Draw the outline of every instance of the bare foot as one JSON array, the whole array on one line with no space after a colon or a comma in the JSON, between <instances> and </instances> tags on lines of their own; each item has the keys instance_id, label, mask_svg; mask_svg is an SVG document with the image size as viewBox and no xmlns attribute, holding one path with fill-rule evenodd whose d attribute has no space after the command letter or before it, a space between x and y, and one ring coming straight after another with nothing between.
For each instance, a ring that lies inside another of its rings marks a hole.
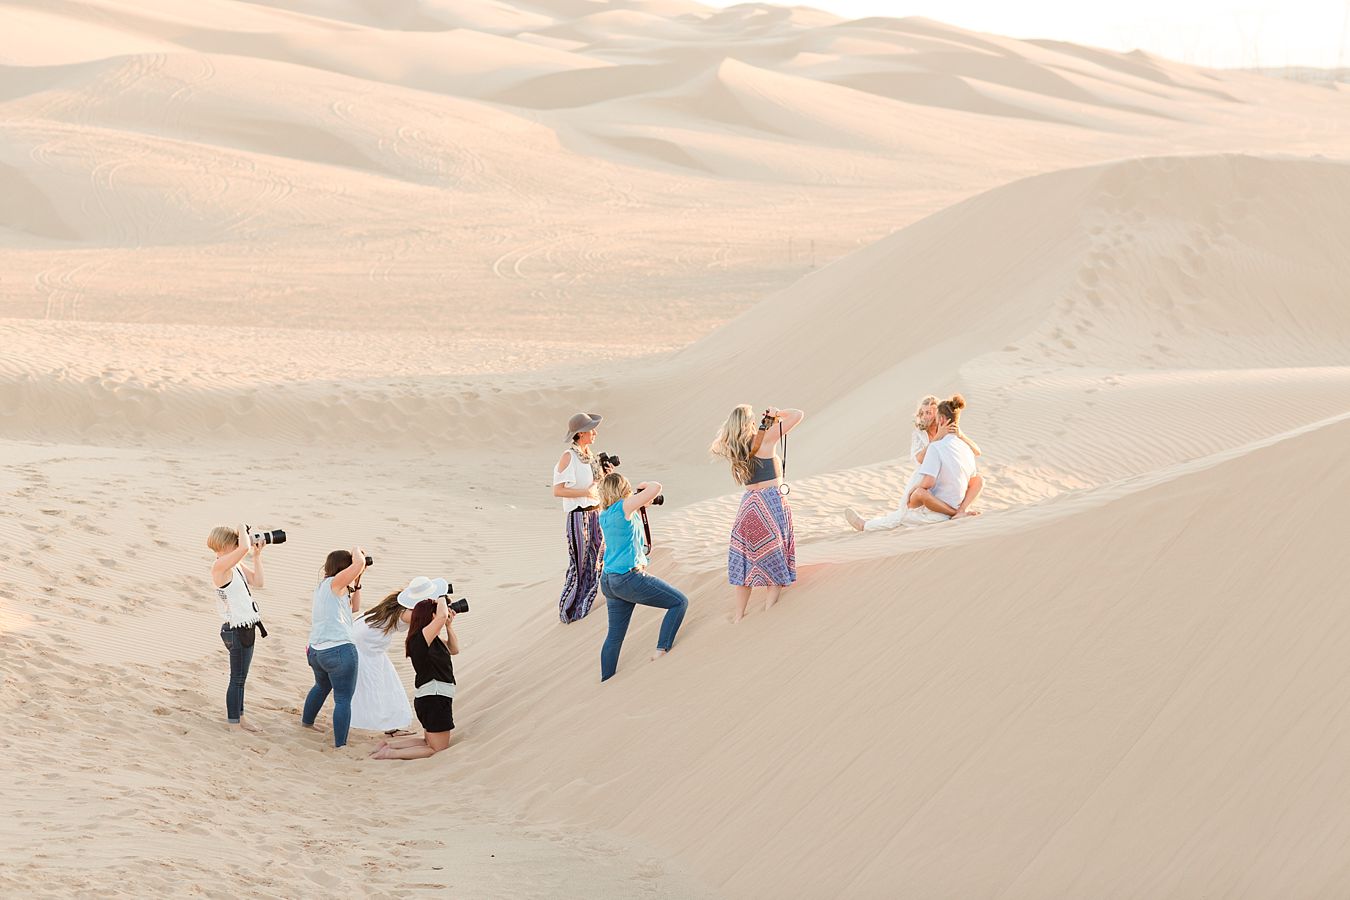
<instances>
[{"instance_id":1,"label":"bare foot","mask_svg":"<svg viewBox=\"0 0 1350 900\"><path fill-rule=\"evenodd\" d=\"M957 519L965 517L976 517L983 513L979 510L972 509L960 512L953 516L953 519Z\"/></svg>"},{"instance_id":2,"label":"bare foot","mask_svg":"<svg viewBox=\"0 0 1350 900\"><path fill-rule=\"evenodd\" d=\"M241 718L241 720L238 724L240 729L247 732L262 734L262 729L247 720Z\"/></svg>"},{"instance_id":3,"label":"bare foot","mask_svg":"<svg viewBox=\"0 0 1350 900\"><path fill-rule=\"evenodd\" d=\"M653 655L652 654L651 660L654 661L665 655L668 651L667 650L657 649Z\"/></svg>"},{"instance_id":4,"label":"bare foot","mask_svg":"<svg viewBox=\"0 0 1350 900\"><path fill-rule=\"evenodd\" d=\"M860 515L851 507L845 510L843 515L847 522L855 530L860 532L864 530L865 522Z\"/></svg>"},{"instance_id":5,"label":"bare foot","mask_svg":"<svg viewBox=\"0 0 1350 900\"><path fill-rule=\"evenodd\" d=\"M739 624L744 617L744 613L733 613L730 620L732 625Z\"/></svg>"},{"instance_id":6,"label":"bare foot","mask_svg":"<svg viewBox=\"0 0 1350 900\"><path fill-rule=\"evenodd\" d=\"M314 724L306 724L302 722L301 727L314 732L322 734L327 732L326 727L321 726L316 723Z\"/></svg>"}]
</instances>

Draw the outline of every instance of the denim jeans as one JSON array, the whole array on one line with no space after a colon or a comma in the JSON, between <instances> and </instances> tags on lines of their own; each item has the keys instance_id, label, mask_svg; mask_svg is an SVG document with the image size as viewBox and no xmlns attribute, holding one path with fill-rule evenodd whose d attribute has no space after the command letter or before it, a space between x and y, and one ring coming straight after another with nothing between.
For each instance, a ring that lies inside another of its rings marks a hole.
<instances>
[{"instance_id":1,"label":"denim jeans","mask_svg":"<svg viewBox=\"0 0 1350 900\"><path fill-rule=\"evenodd\" d=\"M308 694L303 708L302 721L305 725L312 725L331 691L334 696L333 727L334 747L341 747L346 744L351 720L351 700L356 688L359 658L355 644L345 643L338 646L318 651L307 649L307 658L315 677L315 683Z\"/></svg>"},{"instance_id":2,"label":"denim jeans","mask_svg":"<svg viewBox=\"0 0 1350 900\"><path fill-rule=\"evenodd\" d=\"M601 681L607 680L615 674L622 645L636 604L667 609L660 629L657 646L659 650L670 650L687 608L688 602L684 594L660 579L639 571L631 571L626 573L604 573L601 579L601 589L607 600L609 627L607 636L601 651Z\"/></svg>"},{"instance_id":3,"label":"denim jeans","mask_svg":"<svg viewBox=\"0 0 1350 900\"><path fill-rule=\"evenodd\" d=\"M238 724L243 716L244 704L245 684L254 650L253 646L243 647L233 629L227 623L222 625L220 636L229 654L230 676L226 694L227 720L232 724Z\"/></svg>"}]
</instances>

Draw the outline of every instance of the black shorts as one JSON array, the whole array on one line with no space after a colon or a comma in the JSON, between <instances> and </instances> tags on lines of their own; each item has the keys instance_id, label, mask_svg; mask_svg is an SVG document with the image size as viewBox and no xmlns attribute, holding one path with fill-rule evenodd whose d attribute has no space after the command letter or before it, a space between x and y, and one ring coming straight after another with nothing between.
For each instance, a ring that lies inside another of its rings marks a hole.
<instances>
[{"instance_id":1,"label":"black shorts","mask_svg":"<svg viewBox=\"0 0 1350 900\"><path fill-rule=\"evenodd\" d=\"M455 728L452 711L452 698L436 695L414 698L414 709L420 723L426 732L436 733L449 732Z\"/></svg>"}]
</instances>

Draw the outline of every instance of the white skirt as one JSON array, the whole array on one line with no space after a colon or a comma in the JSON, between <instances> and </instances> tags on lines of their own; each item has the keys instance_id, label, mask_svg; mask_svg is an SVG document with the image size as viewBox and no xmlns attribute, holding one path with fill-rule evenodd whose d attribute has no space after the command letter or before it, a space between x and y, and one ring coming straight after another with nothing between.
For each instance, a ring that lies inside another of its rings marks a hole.
<instances>
[{"instance_id":1,"label":"white skirt","mask_svg":"<svg viewBox=\"0 0 1350 900\"><path fill-rule=\"evenodd\" d=\"M385 635L365 625L364 620L358 620L353 630L359 658L357 684L351 703L351 727L379 731L408 728L412 721L412 711L407 695L388 652L392 635Z\"/></svg>"}]
</instances>

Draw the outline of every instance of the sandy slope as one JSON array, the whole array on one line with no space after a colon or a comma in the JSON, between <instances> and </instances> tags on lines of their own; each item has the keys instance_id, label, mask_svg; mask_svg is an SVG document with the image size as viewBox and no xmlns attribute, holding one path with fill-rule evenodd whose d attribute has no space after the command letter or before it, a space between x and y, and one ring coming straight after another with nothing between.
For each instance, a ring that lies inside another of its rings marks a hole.
<instances>
[{"instance_id":1,"label":"sandy slope","mask_svg":"<svg viewBox=\"0 0 1350 900\"><path fill-rule=\"evenodd\" d=\"M1350 484L1341 464L1350 430L1350 112L1345 91L1183 66L1148 56L976 34L922 19L841 21L812 10L751 4L715 11L682 2L224 1L50 0L7 3L0 47L0 489L6 501L0 610L1 894L262 895L693 897L1337 896L1346 892L1346 621L1338 553ZM366 734L342 755L293 726L310 677L303 656L313 569L326 551L356 539L371 547L376 594L420 572L448 574L467 595L456 748L422 765L365 763ZM616 681L595 683L604 612L562 629L554 612L563 548L545 477L561 422L578 407L607 414L601 448L622 453L629 475L662 477L671 503L655 513L656 567L693 601L675 654L649 665L657 617L638 613ZM726 622L725 537L738 495L704 450L727 407L742 400L808 408L788 455L803 577L776 611ZM982 520L859 537L842 524L845 505L877 514L894 504L915 396L963 390L990 484ZM224 662L203 588L205 530L242 516L293 535L267 554L267 623L248 691L264 740L226 734L219 721Z\"/></svg>"}]
</instances>

